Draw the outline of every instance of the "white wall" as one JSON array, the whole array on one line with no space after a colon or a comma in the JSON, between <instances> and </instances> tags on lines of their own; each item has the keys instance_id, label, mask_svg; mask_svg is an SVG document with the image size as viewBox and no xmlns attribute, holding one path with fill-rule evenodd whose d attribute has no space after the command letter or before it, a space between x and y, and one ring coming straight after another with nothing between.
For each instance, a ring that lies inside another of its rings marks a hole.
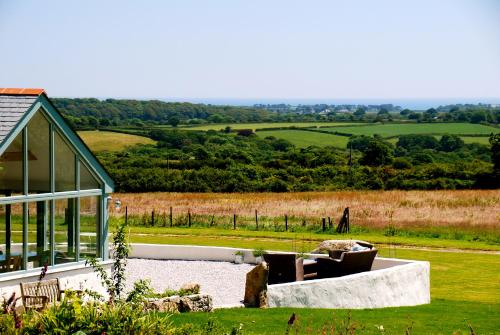
<instances>
[{"instance_id":1,"label":"white wall","mask_svg":"<svg viewBox=\"0 0 500 335\"><path fill-rule=\"evenodd\" d=\"M107 295L105 288L102 286L101 281L91 267L83 264L72 265L64 266L53 269L49 268L45 279L59 278L62 289L78 289L80 290L87 289L95 291L106 297ZM17 297L21 297L20 287L20 283L25 282L35 282L39 279L40 271L30 271L29 273L25 273L8 275L6 274L0 277L0 300L9 298L14 291ZM111 267L111 261L106 261L101 263L108 272L109 274ZM19 299L19 305L21 302Z\"/></svg>"},{"instance_id":2,"label":"white wall","mask_svg":"<svg viewBox=\"0 0 500 335\"><path fill-rule=\"evenodd\" d=\"M327 308L347 308L351 309L411 306L430 303L430 266L428 262L417 261L415 262L407 261L391 267L341 277L272 285L268 285L268 297L270 307L304 307ZM399 260L387 260L393 264L397 264Z\"/></svg>"}]
</instances>

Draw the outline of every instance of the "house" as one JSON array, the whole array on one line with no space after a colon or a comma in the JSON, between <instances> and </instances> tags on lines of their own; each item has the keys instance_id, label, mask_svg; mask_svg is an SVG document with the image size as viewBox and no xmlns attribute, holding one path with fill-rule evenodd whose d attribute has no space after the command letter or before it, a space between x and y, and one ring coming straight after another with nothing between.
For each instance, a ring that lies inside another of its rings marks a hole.
<instances>
[{"instance_id":1,"label":"house","mask_svg":"<svg viewBox=\"0 0 500 335\"><path fill-rule=\"evenodd\" d=\"M108 214L108 194L113 191L114 185L111 178L86 145L70 127L48 98L43 89L20 89L0 88L0 289L19 284L20 279L25 281L36 280L42 267L48 265L48 273L61 278L77 274L85 281L85 273L93 274L85 265L85 257L96 257L106 261L108 256Z\"/></svg>"}]
</instances>

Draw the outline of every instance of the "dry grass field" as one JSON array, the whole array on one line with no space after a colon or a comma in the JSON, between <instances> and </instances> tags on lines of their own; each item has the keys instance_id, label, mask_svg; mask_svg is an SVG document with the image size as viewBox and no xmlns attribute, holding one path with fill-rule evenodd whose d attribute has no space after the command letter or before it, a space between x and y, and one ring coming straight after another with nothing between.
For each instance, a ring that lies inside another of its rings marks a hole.
<instances>
[{"instance_id":1,"label":"dry grass field","mask_svg":"<svg viewBox=\"0 0 500 335\"><path fill-rule=\"evenodd\" d=\"M382 228L391 224L401 228L447 227L464 229L498 231L500 227L500 190L465 190L463 191L351 191L329 192L225 194L205 193L152 193L130 194L114 194L112 198L121 200L123 208L118 213L111 207L111 215L123 215L125 205L131 214L138 214L153 210L160 212L168 211L171 205L175 215L185 215L189 209L195 215L236 215L244 217L252 217L256 208L260 216L277 217L286 214L290 217L315 218L330 216L336 220L341 217L344 207L350 207L352 224L374 228Z\"/></svg>"},{"instance_id":2,"label":"dry grass field","mask_svg":"<svg viewBox=\"0 0 500 335\"><path fill-rule=\"evenodd\" d=\"M79 131L78 134L89 147L92 151L96 152L101 151L119 151L125 149L126 147L138 144L155 144L156 142L149 138L141 136L114 132L104 131Z\"/></svg>"}]
</instances>

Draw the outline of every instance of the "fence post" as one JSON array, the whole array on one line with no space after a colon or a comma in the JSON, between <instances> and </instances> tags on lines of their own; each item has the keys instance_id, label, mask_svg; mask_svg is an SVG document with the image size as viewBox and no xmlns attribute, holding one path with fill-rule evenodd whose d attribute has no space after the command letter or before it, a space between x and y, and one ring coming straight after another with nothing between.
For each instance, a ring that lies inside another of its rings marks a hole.
<instances>
[{"instance_id":1,"label":"fence post","mask_svg":"<svg viewBox=\"0 0 500 335\"><path fill-rule=\"evenodd\" d=\"M258 224L258 212L259 211L255 210L255 215L256 229L257 230L259 229Z\"/></svg>"},{"instance_id":2,"label":"fence post","mask_svg":"<svg viewBox=\"0 0 500 335\"><path fill-rule=\"evenodd\" d=\"M170 218L169 216L170 220L170 227L174 226L173 225L173 210L171 206L170 209Z\"/></svg>"},{"instance_id":3,"label":"fence post","mask_svg":"<svg viewBox=\"0 0 500 335\"><path fill-rule=\"evenodd\" d=\"M326 229L326 220L323 216L322 221L322 231L324 232Z\"/></svg>"},{"instance_id":4,"label":"fence post","mask_svg":"<svg viewBox=\"0 0 500 335\"><path fill-rule=\"evenodd\" d=\"M126 206L125 209L125 225L129 224L128 223L128 206Z\"/></svg>"},{"instance_id":5,"label":"fence post","mask_svg":"<svg viewBox=\"0 0 500 335\"><path fill-rule=\"evenodd\" d=\"M153 208L151 216L151 223L153 227L155 224L155 212Z\"/></svg>"},{"instance_id":6,"label":"fence post","mask_svg":"<svg viewBox=\"0 0 500 335\"><path fill-rule=\"evenodd\" d=\"M288 231L288 217L286 213L285 216L285 231Z\"/></svg>"},{"instance_id":7,"label":"fence post","mask_svg":"<svg viewBox=\"0 0 500 335\"><path fill-rule=\"evenodd\" d=\"M189 208L188 211L188 227L191 227L191 213Z\"/></svg>"},{"instance_id":8,"label":"fence post","mask_svg":"<svg viewBox=\"0 0 500 335\"><path fill-rule=\"evenodd\" d=\"M328 217L328 227L330 231L332 228L332 224L331 217Z\"/></svg>"},{"instance_id":9,"label":"fence post","mask_svg":"<svg viewBox=\"0 0 500 335\"><path fill-rule=\"evenodd\" d=\"M236 229L236 214L234 214L233 217L233 229Z\"/></svg>"}]
</instances>

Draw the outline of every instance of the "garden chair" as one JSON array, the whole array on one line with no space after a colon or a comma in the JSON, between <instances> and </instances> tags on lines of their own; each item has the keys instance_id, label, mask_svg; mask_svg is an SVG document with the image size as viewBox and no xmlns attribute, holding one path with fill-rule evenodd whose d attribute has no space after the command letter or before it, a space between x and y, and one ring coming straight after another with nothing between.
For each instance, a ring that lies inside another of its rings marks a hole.
<instances>
[{"instance_id":1,"label":"garden chair","mask_svg":"<svg viewBox=\"0 0 500 335\"><path fill-rule=\"evenodd\" d=\"M296 254L263 254L264 260L268 265L269 269L268 284L274 284L291 282L304 280L303 259L301 258L296 258Z\"/></svg>"},{"instance_id":2,"label":"garden chair","mask_svg":"<svg viewBox=\"0 0 500 335\"><path fill-rule=\"evenodd\" d=\"M60 301L65 290L61 289L59 279L56 278L38 282L21 283L21 294L23 305L25 309L32 309L41 310L46 308L48 304ZM74 291L78 293L82 292L78 290Z\"/></svg>"},{"instance_id":3,"label":"garden chair","mask_svg":"<svg viewBox=\"0 0 500 335\"><path fill-rule=\"evenodd\" d=\"M369 250L346 252L342 253L340 259L324 258L318 258L317 261L318 278L325 278L338 277L363 272L370 271L374 260L378 250L374 248Z\"/></svg>"}]
</instances>

